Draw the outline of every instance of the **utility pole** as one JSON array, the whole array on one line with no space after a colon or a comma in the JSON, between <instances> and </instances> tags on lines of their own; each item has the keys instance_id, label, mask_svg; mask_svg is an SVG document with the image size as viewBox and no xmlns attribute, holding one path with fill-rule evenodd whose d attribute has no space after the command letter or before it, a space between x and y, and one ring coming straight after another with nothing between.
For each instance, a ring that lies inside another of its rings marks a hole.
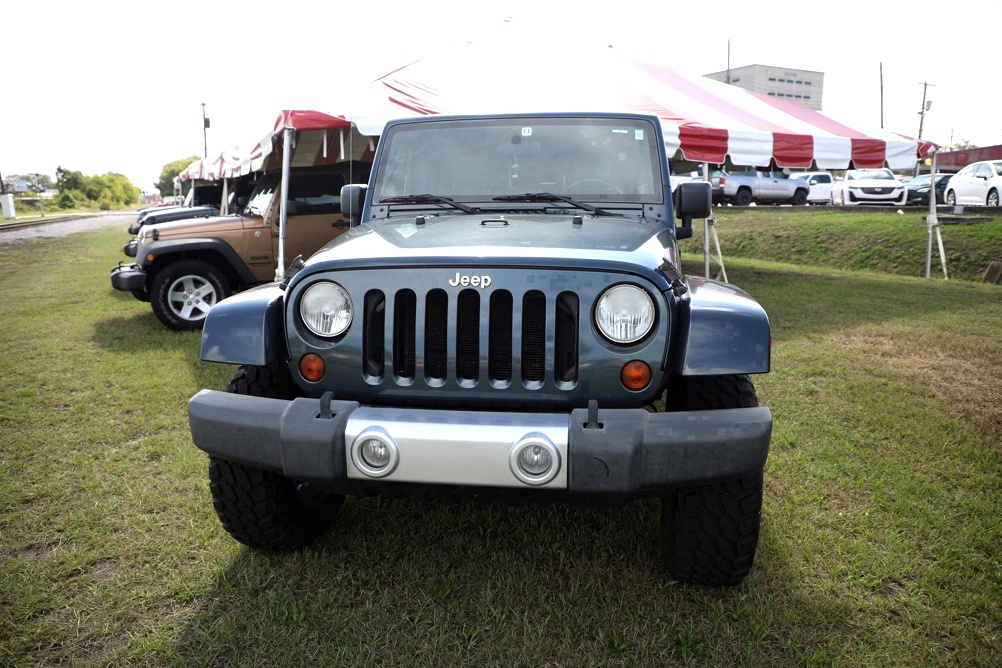
<instances>
[{"instance_id":1,"label":"utility pole","mask_svg":"<svg viewBox=\"0 0 1002 668\"><path fill-rule=\"evenodd\" d=\"M883 76L883 71L882 62L880 62L879 74L880 84L879 88L880 94L880 128L883 129L884 127L884 99Z\"/></svg>"},{"instance_id":2,"label":"utility pole","mask_svg":"<svg viewBox=\"0 0 1002 668\"><path fill-rule=\"evenodd\" d=\"M730 41L728 38L727 45L727 64L726 77L725 81L727 84L731 84L731 76L730 53Z\"/></svg>"},{"instance_id":3,"label":"utility pole","mask_svg":"<svg viewBox=\"0 0 1002 668\"><path fill-rule=\"evenodd\" d=\"M923 131L924 121L924 117L929 110L932 104L931 100L927 100L927 91L928 87L934 85L927 82L919 84L923 86L922 105L918 113L920 116L920 122L917 139L921 140ZM935 199L935 186L934 173L931 169L930 174L930 195L933 200ZM915 176L918 176L921 170L921 162L916 162Z\"/></svg>"},{"instance_id":4,"label":"utility pole","mask_svg":"<svg viewBox=\"0 0 1002 668\"><path fill-rule=\"evenodd\" d=\"M931 100L927 100L927 88L934 85L927 82L920 83L923 87L922 106L919 112L920 118L920 122L918 134L918 139L922 138L924 118L931 106Z\"/></svg>"},{"instance_id":5,"label":"utility pole","mask_svg":"<svg viewBox=\"0 0 1002 668\"><path fill-rule=\"evenodd\" d=\"M202 156L207 158L207 130L210 126L210 120L206 117L206 113L205 109L206 105L203 101L202 105L203 119L203 130L204 152L204 156Z\"/></svg>"}]
</instances>

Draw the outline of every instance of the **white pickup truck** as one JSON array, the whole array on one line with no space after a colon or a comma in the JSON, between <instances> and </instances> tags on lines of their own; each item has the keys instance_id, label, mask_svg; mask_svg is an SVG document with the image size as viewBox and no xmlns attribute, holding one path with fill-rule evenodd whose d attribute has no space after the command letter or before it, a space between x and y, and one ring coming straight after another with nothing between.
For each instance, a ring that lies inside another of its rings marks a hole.
<instances>
[{"instance_id":1,"label":"white pickup truck","mask_svg":"<svg viewBox=\"0 0 1002 668\"><path fill-rule=\"evenodd\" d=\"M806 206L811 185L803 178L791 178L789 174L782 171L764 171L756 170L744 172L723 172L720 177L720 200L739 206L746 206L752 203L787 203Z\"/></svg>"}]
</instances>

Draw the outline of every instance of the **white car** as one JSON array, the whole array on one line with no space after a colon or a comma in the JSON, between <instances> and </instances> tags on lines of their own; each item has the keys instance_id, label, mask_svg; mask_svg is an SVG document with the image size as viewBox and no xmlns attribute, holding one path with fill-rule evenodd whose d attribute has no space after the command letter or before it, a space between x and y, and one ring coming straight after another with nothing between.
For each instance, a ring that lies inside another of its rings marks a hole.
<instances>
[{"instance_id":1,"label":"white car","mask_svg":"<svg viewBox=\"0 0 1002 668\"><path fill-rule=\"evenodd\" d=\"M831 204L836 205L853 206L863 204L884 204L904 206L907 200L907 187L897 179L891 170L886 168L866 169L847 170L842 179L834 184L831 193Z\"/></svg>"},{"instance_id":2,"label":"white car","mask_svg":"<svg viewBox=\"0 0 1002 668\"><path fill-rule=\"evenodd\" d=\"M1002 190L1002 160L974 162L965 167L951 178L947 186L946 195L946 202L950 207L958 204L965 205L981 205L993 207L998 207L1000 203L999 195Z\"/></svg>"},{"instance_id":3,"label":"white car","mask_svg":"<svg viewBox=\"0 0 1002 668\"><path fill-rule=\"evenodd\" d=\"M797 172L789 174L790 178L801 178L806 180L810 187L807 199L808 204L828 204L831 200L831 193L834 180L831 174L827 172Z\"/></svg>"}]
</instances>

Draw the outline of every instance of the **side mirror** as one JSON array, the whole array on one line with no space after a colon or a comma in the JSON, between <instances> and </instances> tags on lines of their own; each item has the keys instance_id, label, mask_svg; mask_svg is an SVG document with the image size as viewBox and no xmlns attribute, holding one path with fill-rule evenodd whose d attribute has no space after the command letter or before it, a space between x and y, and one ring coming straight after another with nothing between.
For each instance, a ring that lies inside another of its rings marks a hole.
<instances>
[{"instance_id":1,"label":"side mirror","mask_svg":"<svg viewBox=\"0 0 1002 668\"><path fill-rule=\"evenodd\" d=\"M712 187L710 183L703 181L694 181L680 184L675 193L675 216L682 221L682 225L676 228L676 239L685 239L692 237L692 219L697 218L706 218L711 215L712 207Z\"/></svg>"},{"instance_id":2,"label":"side mirror","mask_svg":"<svg viewBox=\"0 0 1002 668\"><path fill-rule=\"evenodd\" d=\"M362 215L362 208L367 187L367 185L361 184L350 184L342 187L340 195L341 213L349 219L350 226L354 227L361 223Z\"/></svg>"}]
</instances>

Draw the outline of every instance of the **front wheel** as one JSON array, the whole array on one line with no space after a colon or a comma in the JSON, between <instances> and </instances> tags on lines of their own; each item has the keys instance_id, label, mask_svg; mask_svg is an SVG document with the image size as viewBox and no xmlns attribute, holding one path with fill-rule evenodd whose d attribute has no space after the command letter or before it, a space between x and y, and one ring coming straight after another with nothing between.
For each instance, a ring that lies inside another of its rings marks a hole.
<instances>
[{"instance_id":1,"label":"front wheel","mask_svg":"<svg viewBox=\"0 0 1002 668\"><path fill-rule=\"evenodd\" d=\"M150 300L155 316L167 327L174 330L189 330L200 329L209 310L218 302L230 295L230 285L225 275L212 265L200 260L187 260L172 263L159 270L153 280L150 292Z\"/></svg>"},{"instance_id":2,"label":"front wheel","mask_svg":"<svg viewBox=\"0 0 1002 668\"><path fill-rule=\"evenodd\" d=\"M946 204L951 207L956 205L956 197L955 192L951 190L947 192L946 197Z\"/></svg>"},{"instance_id":3,"label":"front wheel","mask_svg":"<svg viewBox=\"0 0 1002 668\"><path fill-rule=\"evenodd\" d=\"M986 202L986 206L991 207L999 207L999 195L998 190L992 189L988 194Z\"/></svg>"},{"instance_id":4,"label":"front wheel","mask_svg":"<svg viewBox=\"0 0 1002 668\"><path fill-rule=\"evenodd\" d=\"M212 457L209 466L210 489L214 508L224 528L234 539L248 546L267 550L290 551L304 547L323 534L336 517L344 500L344 496L324 493L309 484L292 480L276 472L257 468L231 461ZM243 366L234 375L227 389L231 393L279 399L292 399L300 395L283 362L266 366Z\"/></svg>"},{"instance_id":5,"label":"front wheel","mask_svg":"<svg viewBox=\"0 0 1002 668\"><path fill-rule=\"evenodd\" d=\"M753 563L759 534L763 493L763 473L759 471L745 477L681 488L662 498L661 534L665 564L672 576L682 582L719 586L737 585L745 578ZM666 395L666 410L705 410L728 409L758 406L758 399L754 387L747 375L726 375L699 377L674 377Z\"/></svg>"},{"instance_id":6,"label":"front wheel","mask_svg":"<svg viewBox=\"0 0 1002 668\"><path fill-rule=\"evenodd\" d=\"M801 190L797 190L792 200L792 204L796 206L803 206L807 204L807 192Z\"/></svg>"}]
</instances>

